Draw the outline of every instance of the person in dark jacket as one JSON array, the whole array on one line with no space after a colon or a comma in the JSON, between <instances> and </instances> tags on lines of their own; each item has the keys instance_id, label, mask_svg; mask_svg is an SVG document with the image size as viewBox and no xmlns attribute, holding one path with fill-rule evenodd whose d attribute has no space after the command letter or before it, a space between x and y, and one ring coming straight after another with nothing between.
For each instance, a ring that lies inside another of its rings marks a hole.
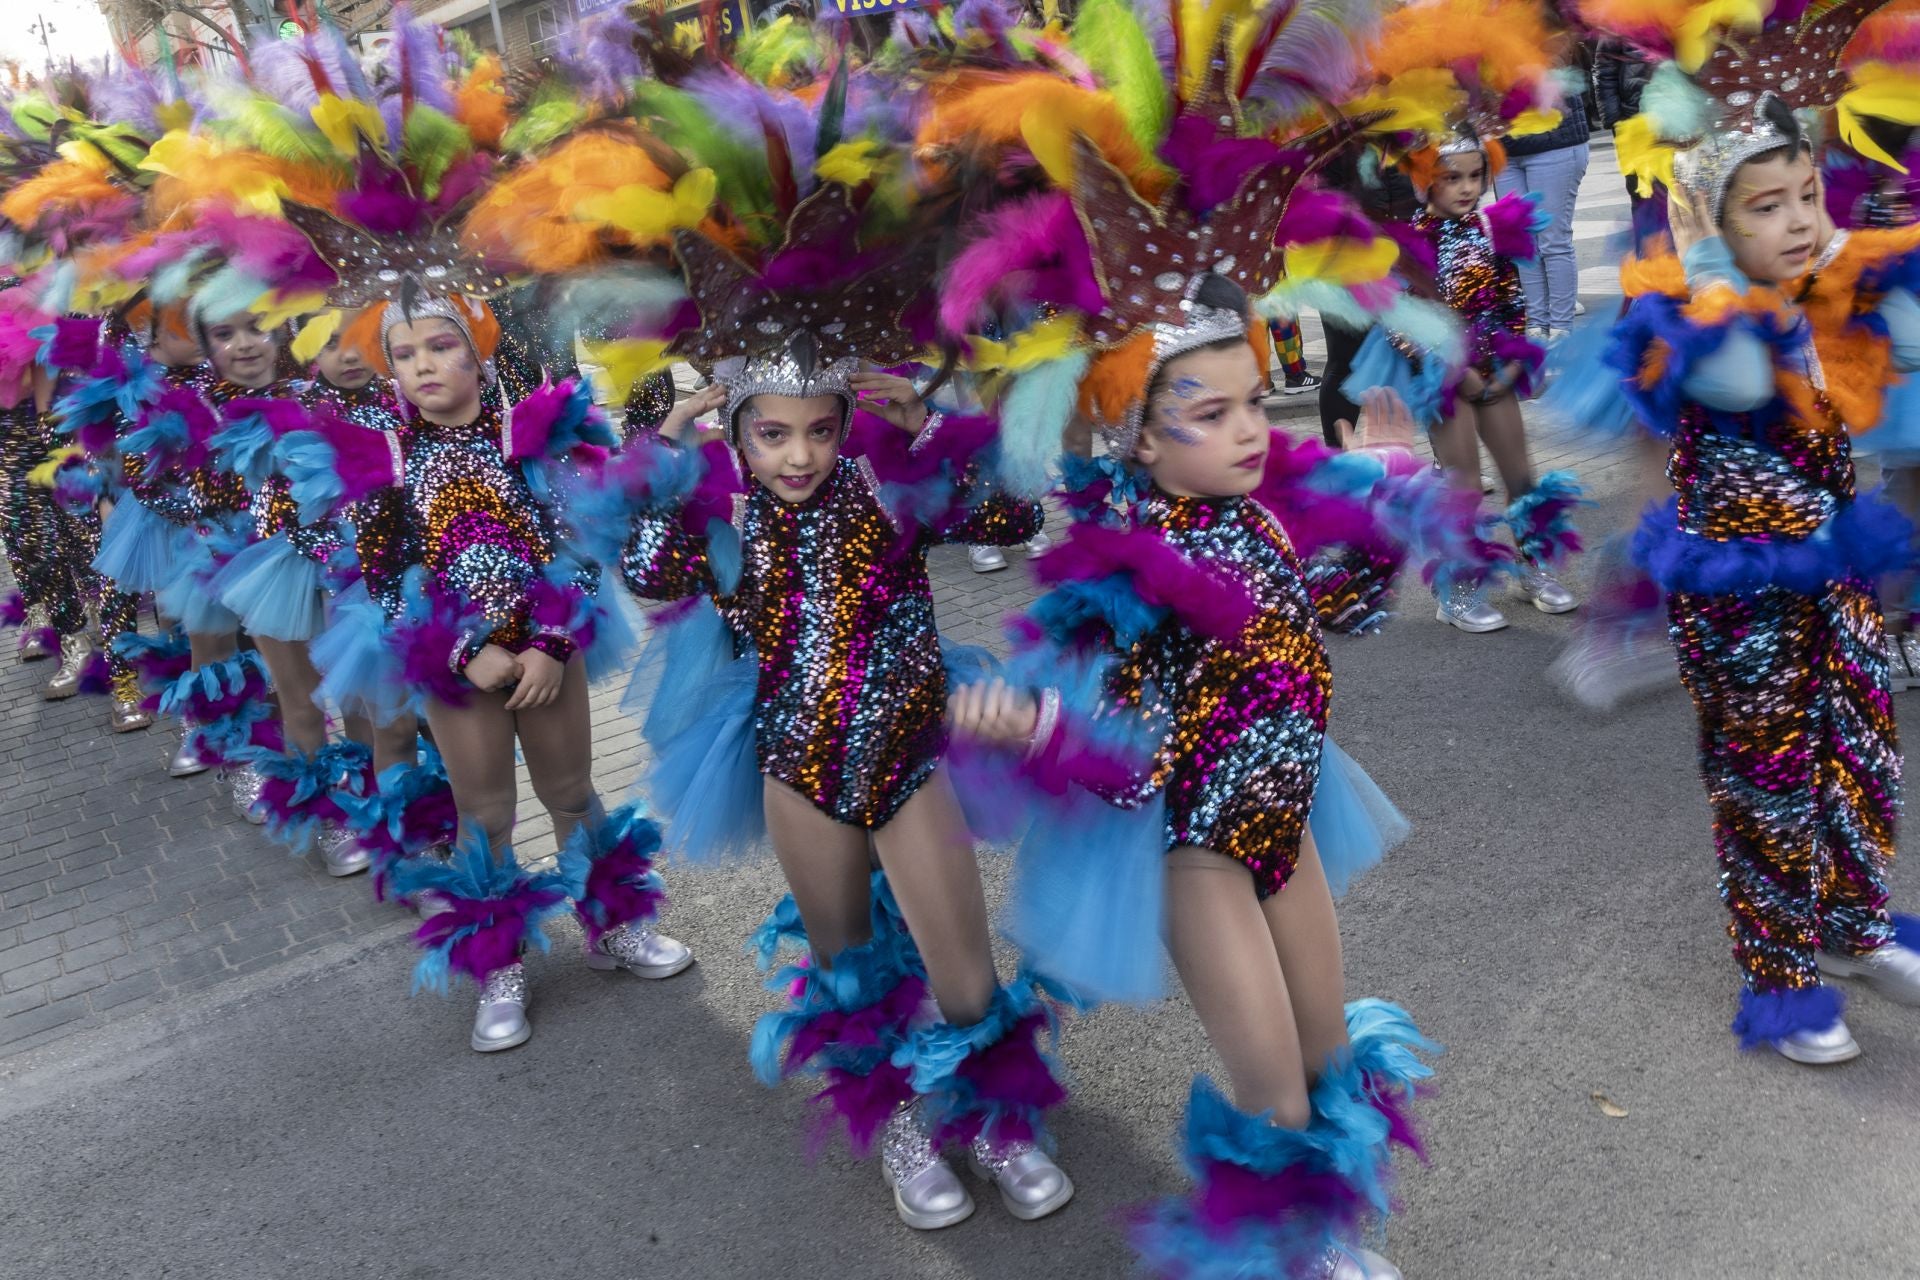
<instances>
[{"instance_id":1,"label":"person in dark jacket","mask_svg":"<svg viewBox=\"0 0 1920 1280\"><path fill-rule=\"evenodd\" d=\"M1641 111L1641 94L1652 75L1653 65L1634 48L1618 38L1609 38L1599 42L1595 51L1593 81L1601 126L1611 130ZM1636 246L1643 245L1648 234L1664 229L1665 192L1663 188L1646 193L1636 191L1632 177L1624 177L1632 207Z\"/></svg>"}]
</instances>

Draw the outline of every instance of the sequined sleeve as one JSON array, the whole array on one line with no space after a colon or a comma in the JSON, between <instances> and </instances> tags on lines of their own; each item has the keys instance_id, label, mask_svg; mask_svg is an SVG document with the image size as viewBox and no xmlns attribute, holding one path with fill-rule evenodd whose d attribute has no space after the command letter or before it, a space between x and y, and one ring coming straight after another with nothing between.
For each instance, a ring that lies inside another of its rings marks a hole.
<instances>
[{"instance_id":1,"label":"sequined sleeve","mask_svg":"<svg viewBox=\"0 0 1920 1280\"><path fill-rule=\"evenodd\" d=\"M403 610L403 585L408 568L421 562L421 548L407 520L403 493L397 488L379 490L356 505L353 518L354 545L369 592L389 618L399 617Z\"/></svg>"},{"instance_id":2,"label":"sequined sleeve","mask_svg":"<svg viewBox=\"0 0 1920 1280\"><path fill-rule=\"evenodd\" d=\"M1033 538L1045 520L1039 503L1020 500L1001 491L992 481L986 461L998 437L997 423L991 418L935 414L910 441L896 428L859 414L848 447L871 473L879 496L898 526L919 525L929 541L1004 546L1015 545Z\"/></svg>"},{"instance_id":3,"label":"sequined sleeve","mask_svg":"<svg viewBox=\"0 0 1920 1280\"><path fill-rule=\"evenodd\" d=\"M709 559L707 537L686 530L678 509L643 514L635 518L621 558L621 577L629 591L642 600L671 601L715 592L715 581Z\"/></svg>"}]
</instances>

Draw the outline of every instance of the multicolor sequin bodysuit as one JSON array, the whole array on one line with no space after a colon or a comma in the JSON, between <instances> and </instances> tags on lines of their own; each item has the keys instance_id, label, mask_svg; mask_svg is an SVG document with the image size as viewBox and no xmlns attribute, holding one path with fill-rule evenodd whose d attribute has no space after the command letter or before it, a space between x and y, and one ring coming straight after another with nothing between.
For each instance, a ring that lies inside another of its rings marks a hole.
<instances>
[{"instance_id":1,"label":"multicolor sequin bodysuit","mask_svg":"<svg viewBox=\"0 0 1920 1280\"><path fill-rule=\"evenodd\" d=\"M1467 364L1485 378L1492 379L1506 361L1526 358L1526 352L1537 350L1527 342L1525 300L1515 262L1497 253L1480 214L1459 218L1442 218L1424 209L1415 215L1411 225L1432 244L1440 299L1460 317L1465 328Z\"/></svg>"},{"instance_id":2,"label":"multicolor sequin bodysuit","mask_svg":"<svg viewBox=\"0 0 1920 1280\"><path fill-rule=\"evenodd\" d=\"M516 653L532 648L565 663L576 649L568 633L538 627L530 618L530 595L555 553L559 535L552 511L535 497L519 462L507 458L499 414L485 409L475 421L459 428L421 422L388 438L404 460L404 484L367 500L356 528L357 550L368 589L391 619L403 614L405 575L413 566L424 566L435 588L454 594L477 611L482 620L463 637L450 660L457 670L489 643ZM594 575L582 567L570 574L570 584L591 595L596 585Z\"/></svg>"},{"instance_id":3,"label":"multicolor sequin bodysuit","mask_svg":"<svg viewBox=\"0 0 1920 1280\"><path fill-rule=\"evenodd\" d=\"M22 599L27 606L45 611L49 624L60 636L75 635L85 628L85 610L100 596L101 582L90 566L98 544L99 522L97 512L68 513L55 501L52 488L31 484L27 475L47 461L50 452L67 442L56 433L53 414L40 412L31 393L11 409L0 409L0 503L0 537L4 538L6 557Z\"/></svg>"},{"instance_id":4,"label":"multicolor sequin bodysuit","mask_svg":"<svg viewBox=\"0 0 1920 1280\"><path fill-rule=\"evenodd\" d=\"M623 580L636 596L653 601L716 593L716 605L739 643L758 655L759 673L754 728L760 771L791 787L836 821L867 828L884 827L933 771L941 756L947 683L925 561L928 548L939 542L1012 545L1033 537L1043 520L1038 506L995 494L968 504L963 479L958 514L929 526L909 526L881 502L881 479L869 463L842 456L819 488L802 503L786 504L756 482L736 499L734 520L743 551L743 570L736 590L719 596L705 537L685 530L676 511L637 518L622 561Z\"/></svg>"},{"instance_id":5,"label":"multicolor sequin bodysuit","mask_svg":"<svg viewBox=\"0 0 1920 1280\"><path fill-rule=\"evenodd\" d=\"M1274 515L1254 499L1175 497L1155 489L1140 509L1139 523L1163 530L1166 542L1196 562L1230 576L1248 591L1258 611L1233 641L1211 640L1171 617L1124 654L1107 682L1108 714L1145 713L1166 728L1148 771L1128 790L1107 797L1130 808L1164 791L1169 849L1188 844L1214 850L1246 865L1262 898L1283 889L1296 865L1301 837L1316 787L1331 693L1331 675L1318 617L1301 564Z\"/></svg>"}]
</instances>

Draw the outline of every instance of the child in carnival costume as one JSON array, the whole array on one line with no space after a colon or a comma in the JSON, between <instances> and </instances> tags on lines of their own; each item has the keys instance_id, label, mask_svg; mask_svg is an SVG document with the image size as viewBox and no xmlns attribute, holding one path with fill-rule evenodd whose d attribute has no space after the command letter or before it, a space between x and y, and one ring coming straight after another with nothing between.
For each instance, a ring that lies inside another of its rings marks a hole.
<instances>
[{"instance_id":1,"label":"child in carnival costume","mask_svg":"<svg viewBox=\"0 0 1920 1280\"><path fill-rule=\"evenodd\" d=\"M1355 394L1371 385L1393 385L1428 428L1437 461L1462 488L1479 491L1482 443L1498 469L1508 502L1501 516L1519 552L1518 588L1541 612L1569 613L1577 601L1554 574L1580 544L1569 519L1580 498L1578 482L1566 471L1536 477L1528 455L1521 402L1537 390L1545 351L1531 340L1516 259L1533 257L1539 212L1530 198L1515 194L1481 206L1504 159L1500 137L1551 129L1558 119L1552 43L1535 0L1499 0L1491 5L1463 0L1418 0L1391 13L1367 58L1380 85L1353 105L1356 111L1377 107L1393 113L1374 128L1406 134L1405 165L1426 206L1396 232L1404 250L1458 317L1466 341L1463 361L1437 361L1386 326L1371 335L1347 384ZM1507 619L1486 599L1486 583L1460 580L1440 603L1438 619L1471 634L1503 629Z\"/></svg>"},{"instance_id":2,"label":"child in carnival costume","mask_svg":"<svg viewBox=\"0 0 1920 1280\"><path fill-rule=\"evenodd\" d=\"M1844 104L1850 85L1840 54L1877 0L1784 1L1740 15L1589 0L1582 17L1661 58L1643 115L1623 127L1623 169L1650 173L1668 183L1675 255L1634 262L1627 273L1631 303L1596 376L1622 392L1642 422L1672 442L1667 471L1677 498L1649 510L1634 544L1637 561L1668 596L1671 638L1700 722L1700 767L1713 809L1720 884L1743 986L1733 1029L1744 1049L1767 1047L1796 1062L1822 1066L1859 1055L1830 977L1863 977L1889 998L1920 1004L1920 939L1910 918L1888 913L1884 866L1893 853L1900 775L1876 578L1908 563L1912 526L1877 495L1856 496L1848 427L1870 427L1889 379L1920 362L1920 315L1910 288L1915 237L1910 230L1837 234L1827 219L1808 135L1794 111Z\"/></svg>"},{"instance_id":3,"label":"child in carnival costume","mask_svg":"<svg viewBox=\"0 0 1920 1280\"><path fill-rule=\"evenodd\" d=\"M1044 1045L1054 1015L1029 978L997 979L975 852L943 761L947 659L935 628L926 554L937 543L1014 545L1034 536L1042 513L984 483L997 424L929 413L911 381L879 370L916 357L912 310L925 330L942 199L913 189L906 151L911 88L859 72L835 57L807 93L768 89L729 64L704 64L675 84L637 85L638 115L659 129L643 146L664 167L648 192L576 201L577 218L638 233L649 209L680 211L650 233L670 243L691 303L657 332L714 384L672 410L657 441L635 441L572 510L588 556L619 556L624 584L639 599L677 602L655 628L667 664L646 719L656 758L648 783L673 847L698 862L771 843L791 890L757 940L765 963L785 944L805 951L772 980L789 1002L757 1028L751 1058L764 1082L811 1075L861 1155L878 1146L899 1217L916 1230L947 1227L971 1215L975 1203L941 1152L958 1143L1016 1218L1039 1219L1068 1203L1074 1185L1050 1157L1044 1115L1066 1098ZM777 149L739 123L757 116L780 136ZM720 427L696 440L692 420L717 410Z\"/></svg>"},{"instance_id":4,"label":"child in carnival costume","mask_svg":"<svg viewBox=\"0 0 1920 1280\"><path fill-rule=\"evenodd\" d=\"M363 134L408 140L391 163L373 147L358 147L358 182L329 209L292 201L283 210L335 272L326 305L364 317L382 374L391 374L404 405L404 426L377 430L337 418L279 437L273 458L303 519L351 514L359 571L386 621L378 634L391 658L342 649L330 670L347 705L423 706L457 808L459 839L451 857L413 856L390 868L390 888L421 910L416 984L444 990L456 970L480 988L469 1041L477 1053L510 1049L530 1039L524 949L549 945L541 925L571 902L584 930L587 966L660 979L691 965L690 949L651 927L665 896L652 864L658 832L630 806L607 813L593 789L587 682L620 662L628 637L619 616L598 606L599 568L570 559L561 548L555 503L562 475L597 462L613 436L580 384L541 385L512 405L487 396L501 329L486 300L510 287L500 263L476 255L459 224L492 183L502 111L476 110L446 74L435 29L403 19L397 30L399 102L381 101L382 127L356 121ZM523 754L562 851L556 870L535 872L521 865L513 849L516 747ZM380 777L381 807L360 811L406 846L418 787L406 760ZM409 153L416 137L460 137L430 169ZM384 118L389 107L425 120L398 126ZM397 677L402 691L355 686Z\"/></svg>"},{"instance_id":5,"label":"child in carnival costume","mask_svg":"<svg viewBox=\"0 0 1920 1280\"><path fill-rule=\"evenodd\" d=\"M1036 568L1051 589L1014 627L1016 680L969 684L949 706L955 739L1013 747L968 762L1024 778L1032 816L1015 873L1009 930L1036 971L1087 1001L1157 998L1164 940L1228 1076L1231 1097L1203 1076L1194 1082L1182 1144L1195 1189L1137 1214L1131 1234L1144 1270L1159 1276L1395 1277L1398 1271L1359 1242L1366 1218L1387 1212L1389 1144L1416 1145L1407 1110L1429 1044L1401 1009L1374 999L1344 1004L1332 891L1379 857L1406 826L1364 774L1324 739L1331 678L1321 628L1362 633L1379 625L1406 544L1437 575L1485 572L1489 550L1473 533L1476 502L1412 459L1409 417L1388 392L1369 391L1370 416L1351 454L1288 439L1266 423L1251 296L1263 311L1308 296L1374 315L1402 305L1385 279L1395 250L1346 200L1299 185L1351 131L1306 132L1314 104L1349 93L1366 24L1358 10L1330 30L1277 6L1235 22L1189 18L1153 109L1110 131L1111 100L1021 88L1056 121L1061 97L1080 102L1056 190L979 221L948 277L942 319L959 331L1012 293L1056 313L1005 348L1014 377L999 406L1021 433L1005 447L1012 473L1042 487L1052 452L1090 425L1104 442L1093 459L1064 460L1075 528ZM1146 34L1122 8L1089 5L1109 45L1091 68L1117 86ZM1015 131L980 117L978 99L947 104L986 136L1047 135L1046 119L1015 112ZM1353 49L1345 63L1320 57L1306 88L1282 70L1327 47ZM1298 272L1278 299L1283 263Z\"/></svg>"}]
</instances>

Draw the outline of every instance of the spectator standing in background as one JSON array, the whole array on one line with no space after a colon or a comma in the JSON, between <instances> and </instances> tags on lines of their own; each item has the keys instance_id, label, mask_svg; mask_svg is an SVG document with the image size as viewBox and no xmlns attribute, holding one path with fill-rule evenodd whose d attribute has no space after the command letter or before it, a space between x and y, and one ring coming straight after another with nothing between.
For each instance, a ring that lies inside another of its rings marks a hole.
<instances>
[{"instance_id":1,"label":"spectator standing in background","mask_svg":"<svg viewBox=\"0 0 1920 1280\"><path fill-rule=\"evenodd\" d=\"M1611 130L1641 111L1641 95L1652 74L1652 66L1642 54L1618 38L1609 38L1599 42L1595 52L1593 80L1601 127ZM1647 235L1663 227L1666 196L1663 188L1644 194L1636 191L1632 177L1623 177L1632 205L1632 220L1637 248L1643 244Z\"/></svg>"},{"instance_id":2,"label":"spectator standing in background","mask_svg":"<svg viewBox=\"0 0 1920 1280\"><path fill-rule=\"evenodd\" d=\"M1507 166L1495 177L1494 190L1499 197L1515 193L1535 195L1550 224L1538 237L1538 258L1518 262L1529 318L1541 337L1550 342L1570 331L1574 318L1585 311L1577 299L1578 271L1572 233L1575 200L1589 162L1589 125L1583 96L1569 94L1563 104L1561 125L1550 131L1510 138L1506 142Z\"/></svg>"}]
</instances>

